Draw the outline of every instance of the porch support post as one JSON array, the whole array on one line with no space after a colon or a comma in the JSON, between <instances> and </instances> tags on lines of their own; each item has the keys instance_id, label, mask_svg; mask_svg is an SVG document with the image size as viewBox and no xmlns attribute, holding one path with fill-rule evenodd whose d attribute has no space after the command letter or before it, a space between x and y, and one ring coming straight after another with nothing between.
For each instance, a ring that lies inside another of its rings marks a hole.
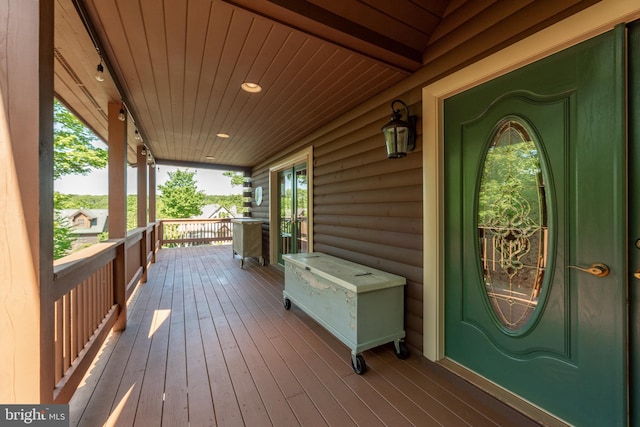
<instances>
[{"instance_id":1,"label":"porch support post","mask_svg":"<svg viewBox=\"0 0 640 427\"><path fill-rule=\"evenodd\" d=\"M153 161L148 167L148 177L149 205L149 222L154 224L151 242L151 247L152 257L151 262L156 263L156 245L159 238L159 228L156 222L156 167Z\"/></svg>"},{"instance_id":2,"label":"porch support post","mask_svg":"<svg viewBox=\"0 0 640 427\"><path fill-rule=\"evenodd\" d=\"M149 196L149 222L156 222L156 169L155 164L151 163L148 167L149 178L148 182Z\"/></svg>"},{"instance_id":3,"label":"porch support post","mask_svg":"<svg viewBox=\"0 0 640 427\"><path fill-rule=\"evenodd\" d=\"M53 280L53 18L53 0L2 0L0 5L0 124L0 255L0 330L2 335L0 349L0 402L19 404L49 403L53 401L54 381L54 304L52 300Z\"/></svg>"},{"instance_id":4,"label":"porch support post","mask_svg":"<svg viewBox=\"0 0 640 427\"><path fill-rule=\"evenodd\" d=\"M251 206L252 188L251 173L252 172L248 170L244 172L243 193L243 211L244 209L243 216L246 217L252 217Z\"/></svg>"},{"instance_id":5,"label":"porch support post","mask_svg":"<svg viewBox=\"0 0 640 427\"><path fill-rule=\"evenodd\" d=\"M137 227L146 227L147 223L147 178L146 151L144 155L144 146L138 146L137 149L137 219Z\"/></svg>"},{"instance_id":6,"label":"porch support post","mask_svg":"<svg viewBox=\"0 0 640 427\"><path fill-rule=\"evenodd\" d=\"M147 253L148 255L147 243L149 240L147 234L147 163L146 149L141 145L136 148L137 154L137 227L139 228L143 227L145 229L140 244L140 255L142 272L141 282L146 283L147 281Z\"/></svg>"},{"instance_id":7,"label":"porch support post","mask_svg":"<svg viewBox=\"0 0 640 427\"><path fill-rule=\"evenodd\" d=\"M109 186L109 211L108 226L110 239L126 239L126 182L126 121L119 121L118 116L123 104L117 103L108 103L108 134L109 156L108 162ZM118 246L116 261L114 259L114 294L115 302L119 308L119 316L114 326L115 331L124 330L126 326L126 242Z\"/></svg>"}]
</instances>

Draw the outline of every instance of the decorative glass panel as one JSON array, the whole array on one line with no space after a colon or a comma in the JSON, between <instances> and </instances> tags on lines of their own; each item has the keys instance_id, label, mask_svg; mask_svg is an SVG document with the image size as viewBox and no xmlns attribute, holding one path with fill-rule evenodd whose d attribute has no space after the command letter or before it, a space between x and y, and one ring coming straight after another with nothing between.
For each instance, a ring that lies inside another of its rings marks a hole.
<instances>
[{"instance_id":1,"label":"decorative glass panel","mask_svg":"<svg viewBox=\"0 0 640 427\"><path fill-rule=\"evenodd\" d=\"M501 121L486 154L478 197L478 230L480 250L480 260L484 278L484 287L497 318L509 331L519 331L526 325L535 312L542 289L547 257L547 208L540 156L535 142L523 123L513 118Z\"/></svg>"}]
</instances>

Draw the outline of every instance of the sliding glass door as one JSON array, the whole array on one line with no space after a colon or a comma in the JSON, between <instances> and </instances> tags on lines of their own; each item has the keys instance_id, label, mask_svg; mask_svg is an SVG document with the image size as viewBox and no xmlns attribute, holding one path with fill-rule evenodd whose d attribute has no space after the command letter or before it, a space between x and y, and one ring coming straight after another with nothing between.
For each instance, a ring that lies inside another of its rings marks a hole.
<instances>
[{"instance_id":1,"label":"sliding glass door","mask_svg":"<svg viewBox=\"0 0 640 427\"><path fill-rule=\"evenodd\" d=\"M290 168L278 172L278 234L279 238L278 245L278 263L283 265L282 254L308 252L308 181L306 162Z\"/></svg>"}]
</instances>

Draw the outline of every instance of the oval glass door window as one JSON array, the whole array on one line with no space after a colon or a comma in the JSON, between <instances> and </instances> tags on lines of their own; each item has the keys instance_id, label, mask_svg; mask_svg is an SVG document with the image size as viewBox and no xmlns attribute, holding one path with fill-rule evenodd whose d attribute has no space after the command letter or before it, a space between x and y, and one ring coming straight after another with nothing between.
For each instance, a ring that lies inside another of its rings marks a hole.
<instances>
[{"instance_id":1,"label":"oval glass door window","mask_svg":"<svg viewBox=\"0 0 640 427\"><path fill-rule=\"evenodd\" d=\"M540 153L532 134L521 120L511 117L500 122L488 148L483 166L478 197L478 210L477 214L480 262L484 280L484 287L491 306L499 322L510 332L522 331L532 318L538 306L538 301L543 289L548 250L547 205Z\"/></svg>"}]
</instances>

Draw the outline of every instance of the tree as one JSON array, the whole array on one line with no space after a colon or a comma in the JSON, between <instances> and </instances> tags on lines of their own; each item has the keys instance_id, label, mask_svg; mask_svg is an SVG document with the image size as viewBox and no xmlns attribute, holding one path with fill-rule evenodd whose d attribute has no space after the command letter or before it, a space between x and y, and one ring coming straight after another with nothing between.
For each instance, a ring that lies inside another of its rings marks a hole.
<instances>
[{"instance_id":1,"label":"tree","mask_svg":"<svg viewBox=\"0 0 640 427\"><path fill-rule=\"evenodd\" d=\"M232 195L207 195L205 198L205 204L217 204L231 211L234 206L238 210L242 209L243 203L243 196L239 194Z\"/></svg>"},{"instance_id":2,"label":"tree","mask_svg":"<svg viewBox=\"0 0 640 427\"><path fill-rule=\"evenodd\" d=\"M533 141L520 141L502 145L496 145L490 148L485 161L480 190L478 208L478 225L487 227L492 224L508 228L519 224L532 223L539 224L546 215L541 211L545 208L544 189L540 161L537 149Z\"/></svg>"},{"instance_id":3,"label":"tree","mask_svg":"<svg viewBox=\"0 0 640 427\"><path fill-rule=\"evenodd\" d=\"M101 169L107 166L108 159L107 149L98 148L94 144L97 140L96 136L81 122L58 101L54 99L54 180L66 175L75 174L86 175L93 169Z\"/></svg>"},{"instance_id":4,"label":"tree","mask_svg":"<svg viewBox=\"0 0 640 427\"><path fill-rule=\"evenodd\" d=\"M67 220L60 215L59 210L64 208L63 204L67 202L69 196L58 193L54 193L54 212L53 233L54 243L53 247L54 253L54 259L58 259L66 255L71 250L72 244L75 238L72 234L70 226Z\"/></svg>"},{"instance_id":5,"label":"tree","mask_svg":"<svg viewBox=\"0 0 640 427\"><path fill-rule=\"evenodd\" d=\"M227 171L228 172L223 172L223 175L231 178L231 186L236 187L240 186L244 187L245 178L243 173ZM247 210L243 206L242 200L250 201L242 196L237 196L240 197L240 203L236 204L239 207L238 212L243 213Z\"/></svg>"},{"instance_id":6,"label":"tree","mask_svg":"<svg viewBox=\"0 0 640 427\"><path fill-rule=\"evenodd\" d=\"M197 184L195 180L195 171L182 170L178 169L174 172L168 172L169 178L165 184L157 186L160 192L159 198L162 203L160 210L160 215L164 218L189 218L193 216L200 215L205 204L205 193L197 189Z\"/></svg>"},{"instance_id":7,"label":"tree","mask_svg":"<svg viewBox=\"0 0 640 427\"><path fill-rule=\"evenodd\" d=\"M231 178L231 184L233 187L242 186L244 185L244 179L245 179L243 174L238 172L234 172L226 171L228 172L223 172L223 175Z\"/></svg>"},{"instance_id":8,"label":"tree","mask_svg":"<svg viewBox=\"0 0 640 427\"><path fill-rule=\"evenodd\" d=\"M106 167L108 159L107 150L95 147L93 143L97 140L96 136L81 122L58 101L54 99L54 167L53 174L55 179L71 174L86 175L92 169L100 169ZM70 251L72 244L75 239L69 226L59 214L59 210L64 208L64 205L68 198L56 192L54 196L54 221L53 225L54 247L54 260L63 257Z\"/></svg>"}]
</instances>

